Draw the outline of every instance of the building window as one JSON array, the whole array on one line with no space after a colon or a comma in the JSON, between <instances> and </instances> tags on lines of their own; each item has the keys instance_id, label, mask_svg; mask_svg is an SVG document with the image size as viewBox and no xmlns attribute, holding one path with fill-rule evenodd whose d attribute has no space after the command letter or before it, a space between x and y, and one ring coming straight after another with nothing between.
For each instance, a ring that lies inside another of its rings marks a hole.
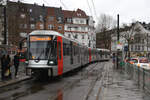
<instances>
[{"instance_id":1,"label":"building window","mask_svg":"<svg viewBox=\"0 0 150 100\"><path fill-rule=\"evenodd\" d=\"M81 27L81 31L85 31L85 27Z\"/></svg>"},{"instance_id":2,"label":"building window","mask_svg":"<svg viewBox=\"0 0 150 100\"><path fill-rule=\"evenodd\" d=\"M30 21L34 21L34 17L33 19L31 16Z\"/></svg>"},{"instance_id":3,"label":"building window","mask_svg":"<svg viewBox=\"0 0 150 100\"><path fill-rule=\"evenodd\" d=\"M144 51L144 46L142 46L142 51Z\"/></svg>"},{"instance_id":4,"label":"building window","mask_svg":"<svg viewBox=\"0 0 150 100\"><path fill-rule=\"evenodd\" d=\"M80 20L76 19L76 23L79 23L79 21Z\"/></svg>"},{"instance_id":5,"label":"building window","mask_svg":"<svg viewBox=\"0 0 150 100\"><path fill-rule=\"evenodd\" d=\"M131 45L131 51L133 51L133 45Z\"/></svg>"},{"instance_id":6,"label":"building window","mask_svg":"<svg viewBox=\"0 0 150 100\"><path fill-rule=\"evenodd\" d=\"M44 25L42 24L40 24L40 29L44 29Z\"/></svg>"},{"instance_id":7,"label":"building window","mask_svg":"<svg viewBox=\"0 0 150 100\"><path fill-rule=\"evenodd\" d=\"M18 26L22 29L26 29L27 28L27 24L20 24L20 26Z\"/></svg>"},{"instance_id":8,"label":"building window","mask_svg":"<svg viewBox=\"0 0 150 100\"><path fill-rule=\"evenodd\" d=\"M35 29L35 24L31 24L30 27L31 29Z\"/></svg>"},{"instance_id":9,"label":"building window","mask_svg":"<svg viewBox=\"0 0 150 100\"><path fill-rule=\"evenodd\" d=\"M78 37L77 33L76 35L75 33L75 39L79 38Z\"/></svg>"},{"instance_id":10,"label":"building window","mask_svg":"<svg viewBox=\"0 0 150 100\"><path fill-rule=\"evenodd\" d=\"M62 30L62 26L58 26L58 30Z\"/></svg>"},{"instance_id":11,"label":"building window","mask_svg":"<svg viewBox=\"0 0 150 100\"><path fill-rule=\"evenodd\" d=\"M144 43L144 39L142 39L142 43Z\"/></svg>"},{"instance_id":12,"label":"building window","mask_svg":"<svg viewBox=\"0 0 150 100\"><path fill-rule=\"evenodd\" d=\"M52 29L54 29L54 25L50 24L48 25L48 29L54 30Z\"/></svg>"},{"instance_id":13,"label":"building window","mask_svg":"<svg viewBox=\"0 0 150 100\"><path fill-rule=\"evenodd\" d=\"M53 21L54 19L53 15L52 17L51 15L48 19L49 21Z\"/></svg>"},{"instance_id":14,"label":"building window","mask_svg":"<svg viewBox=\"0 0 150 100\"><path fill-rule=\"evenodd\" d=\"M82 35L82 39L84 39L84 35Z\"/></svg>"},{"instance_id":15,"label":"building window","mask_svg":"<svg viewBox=\"0 0 150 100\"><path fill-rule=\"evenodd\" d=\"M20 17L24 19L26 17L25 14L21 14Z\"/></svg>"},{"instance_id":16,"label":"building window","mask_svg":"<svg viewBox=\"0 0 150 100\"><path fill-rule=\"evenodd\" d=\"M29 9L30 14L32 11L32 9Z\"/></svg>"},{"instance_id":17,"label":"building window","mask_svg":"<svg viewBox=\"0 0 150 100\"><path fill-rule=\"evenodd\" d=\"M68 38L71 38L71 36L72 35L68 34Z\"/></svg>"},{"instance_id":18,"label":"building window","mask_svg":"<svg viewBox=\"0 0 150 100\"><path fill-rule=\"evenodd\" d=\"M71 31L72 29L73 28L69 26L68 25L67 30Z\"/></svg>"},{"instance_id":19,"label":"building window","mask_svg":"<svg viewBox=\"0 0 150 100\"><path fill-rule=\"evenodd\" d=\"M140 52L140 45L138 45L138 49Z\"/></svg>"},{"instance_id":20,"label":"building window","mask_svg":"<svg viewBox=\"0 0 150 100\"><path fill-rule=\"evenodd\" d=\"M135 45L135 52L137 49L137 45Z\"/></svg>"},{"instance_id":21,"label":"building window","mask_svg":"<svg viewBox=\"0 0 150 100\"><path fill-rule=\"evenodd\" d=\"M77 13L77 16L81 16L81 13Z\"/></svg>"},{"instance_id":22,"label":"building window","mask_svg":"<svg viewBox=\"0 0 150 100\"><path fill-rule=\"evenodd\" d=\"M84 24L84 20L80 20L80 24Z\"/></svg>"},{"instance_id":23,"label":"building window","mask_svg":"<svg viewBox=\"0 0 150 100\"><path fill-rule=\"evenodd\" d=\"M72 19L71 18L67 18L67 22L70 23L72 22Z\"/></svg>"},{"instance_id":24,"label":"building window","mask_svg":"<svg viewBox=\"0 0 150 100\"><path fill-rule=\"evenodd\" d=\"M60 23L62 22L62 18L60 17L59 16L57 20L59 24Z\"/></svg>"},{"instance_id":25,"label":"building window","mask_svg":"<svg viewBox=\"0 0 150 100\"><path fill-rule=\"evenodd\" d=\"M43 16L41 14L39 17L40 22L41 21L43 21Z\"/></svg>"}]
</instances>

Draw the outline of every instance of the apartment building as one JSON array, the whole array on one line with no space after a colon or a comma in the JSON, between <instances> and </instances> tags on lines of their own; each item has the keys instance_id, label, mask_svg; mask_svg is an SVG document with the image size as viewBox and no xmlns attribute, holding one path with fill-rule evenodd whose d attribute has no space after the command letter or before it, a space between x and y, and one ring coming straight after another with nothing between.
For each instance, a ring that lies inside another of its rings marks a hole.
<instances>
[{"instance_id":1,"label":"apartment building","mask_svg":"<svg viewBox=\"0 0 150 100\"><path fill-rule=\"evenodd\" d=\"M53 30L61 33L68 37L69 37L78 41L83 44L91 47L95 47L96 43L95 42L96 38L94 30L94 22L92 17L86 15L86 14L83 10L79 9L75 10L77 11L62 10L62 8L50 7L44 5L40 6L36 4L29 4L23 3L19 1L17 2L7 1L6 8L6 16L3 16L3 18L0 17L0 24L4 17L8 18L7 19L7 45L17 47L19 43L20 39L21 41L23 37L24 36L34 30ZM3 39L0 38L0 42L2 40L3 42ZM2 31L3 32L4 31L0 29L0 31ZM3 14L1 11L0 13ZM1 28L1 23L0 26Z\"/></svg>"},{"instance_id":2,"label":"apartment building","mask_svg":"<svg viewBox=\"0 0 150 100\"><path fill-rule=\"evenodd\" d=\"M72 39L79 41L80 43L93 48L94 47L95 49L96 45L95 47L96 44L95 41L96 43L96 38L94 25L94 21L92 17L87 16L85 12L83 10L79 9L78 9L75 11L63 10L64 18L65 25L64 26L64 35Z\"/></svg>"},{"instance_id":3,"label":"apartment building","mask_svg":"<svg viewBox=\"0 0 150 100\"><path fill-rule=\"evenodd\" d=\"M146 56L150 55L150 30L149 30L150 28L147 27L149 26L140 22L136 22L136 23L131 24L133 25L128 26L128 28L124 28L120 29L120 42L122 46L122 51L124 51L124 49L125 45L129 45L129 50L131 54L131 56ZM118 46L117 39L117 35L112 34L111 50L114 52L117 51L117 44ZM130 44L128 43L127 38L122 37L124 34L124 37L126 33L126 36L129 36L128 40L129 38L130 40Z\"/></svg>"}]
</instances>

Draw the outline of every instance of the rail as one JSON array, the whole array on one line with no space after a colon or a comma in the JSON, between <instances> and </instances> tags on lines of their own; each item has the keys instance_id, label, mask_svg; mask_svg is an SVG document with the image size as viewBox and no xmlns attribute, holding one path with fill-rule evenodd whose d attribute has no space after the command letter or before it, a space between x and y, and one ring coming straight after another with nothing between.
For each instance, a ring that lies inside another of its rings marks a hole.
<instances>
[{"instance_id":1,"label":"rail","mask_svg":"<svg viewBox=\"0 0 150 100\"><path fill-rule=\"evenodd\" d=\"M130 78L131 78L136 82L139 87L145 90L150 93L150 70L147 70L143 68L141 68L135 65L129 63L125 63L124 66L122 66L127 73L129 76L130 74Z\"/></svg>"}]
</instances>

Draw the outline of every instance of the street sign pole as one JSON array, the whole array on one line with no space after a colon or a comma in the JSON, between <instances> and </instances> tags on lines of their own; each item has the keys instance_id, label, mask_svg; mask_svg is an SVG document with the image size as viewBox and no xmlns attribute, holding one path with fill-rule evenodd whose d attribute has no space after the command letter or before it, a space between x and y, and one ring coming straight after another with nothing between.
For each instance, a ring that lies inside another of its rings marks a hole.
<instances>
[{"instance_id":1,"label":"street sign pole","mask_svg":"<svg viewBox=\"0 0 150 100\"><path fill-rule=\"evenodd\" d=\"M119 44L119 13L117 16L117 40ZM118 59L119 54L119 50L117 48L117 59L116 64L117 62L116 66L117 70L119 66L119 57Z\"/></svg>"}]
</instances>

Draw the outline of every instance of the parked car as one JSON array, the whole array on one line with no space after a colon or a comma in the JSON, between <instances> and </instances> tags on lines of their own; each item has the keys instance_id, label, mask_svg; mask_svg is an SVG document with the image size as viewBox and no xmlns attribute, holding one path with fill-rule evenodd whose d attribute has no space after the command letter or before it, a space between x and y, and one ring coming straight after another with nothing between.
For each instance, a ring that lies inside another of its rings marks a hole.
<instances>
[{"instance_id":1,"label":"parked car","mask_svg":"<svg viewBox=\"0 0 150 100\"><path fill-rule=\"evenodd\" d=\"M150 70L150 64L147 58L137 58L139 59L134 59L134 65L135 65L142 68L149 70Z\"/></svg>"},{"instance_id":2,"label":"parked car","mask_svg":"<svg viewBox=\"0 0 150 100\"><path fill-rule=\"evenodd\" d=\"M129 58L131 59L126 59L126 63L127 62L131 64L137 63L138 62L138 58Z\"/></svg>"}]
</instances>

